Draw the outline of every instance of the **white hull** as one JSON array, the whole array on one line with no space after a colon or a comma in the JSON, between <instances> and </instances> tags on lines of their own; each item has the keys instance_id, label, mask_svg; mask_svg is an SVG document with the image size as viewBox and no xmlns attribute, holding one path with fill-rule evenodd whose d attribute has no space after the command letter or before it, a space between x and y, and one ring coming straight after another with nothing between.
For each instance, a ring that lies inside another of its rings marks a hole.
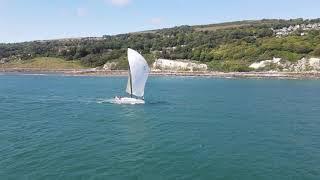
<instances>
[{"instance_id":1,"label":"white hull","mask_svg":"<svg viewBox=\"0 0 320 180\"><path fill-rule=\"evenodd\" d=\"M141 99L132 98L126 97L121 97L123 98L116 97L115 99L114 97L113 103L118 104L127 104L131 105L140 104L145 104L145 101Z\"/></svg>"}]
</instances>

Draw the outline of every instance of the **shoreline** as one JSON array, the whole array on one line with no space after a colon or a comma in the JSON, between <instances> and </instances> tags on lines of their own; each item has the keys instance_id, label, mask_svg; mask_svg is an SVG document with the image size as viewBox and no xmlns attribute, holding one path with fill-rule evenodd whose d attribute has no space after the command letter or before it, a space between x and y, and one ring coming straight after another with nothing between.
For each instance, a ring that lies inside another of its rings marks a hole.
<instances>
[{"instance_id":1,"label":"shoreline","mask_svg":"<svg viewBox=\"0 0 320 180\"><path fill-rule=\"evenodd\" d=\"M149 76L170 76L193 77L206 77L229 78L247 78L268 79L320 79L320 72L225 72L203 71L192 72L180 71L151 71ZM13 73L40 74L60 74L68 76L100 76L104 77L113 76L128 76L128 70L104 70L82 69L50 69L28 68L0 68L0 73Z\"/></svg>"}]
</instances>

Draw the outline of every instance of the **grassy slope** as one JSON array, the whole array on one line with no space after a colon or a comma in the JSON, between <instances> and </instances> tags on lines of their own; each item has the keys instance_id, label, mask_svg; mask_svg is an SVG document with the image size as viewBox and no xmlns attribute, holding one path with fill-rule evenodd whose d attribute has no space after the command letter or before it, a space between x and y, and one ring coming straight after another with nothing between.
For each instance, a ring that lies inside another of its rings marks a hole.
<instances>
[{"instance_id":1,"label":"grassy slope","mask_svg":"<svg viewBox=\"0 0 320 180\"><path fill-rule=\"evenodd\" d=\"M243 21L228 22L222 23L213 24L203 25L194 25L190 27L192 27L197 31L213 31L225 29L234 28L240 27L253 25L256 24L266 24L268 23L262 20L245 20ZM133 34L138 34L149 33L153 33L160 32L164 30L170 29L172 28L166 28L162 29L158 29L135 32L130 33Z\"/></svg>"},{"instance_id":2,"label":"grassy slope","mask_svg":"<svg viewBox=\"0 0 320 180\"><path fill-rule=\"evenodd\" d=\"M273 24L279 22L279 19L267 19L263 20L247 20L230 22L218 23L214 24L200 25L193 25L192 27L197 31L213 31L226 29L242 27L246 26L257 25L264 25ZM132 34L147 33L154 33L167 29L171 29L169 28L165 28L163 29L159 29L149 30L137 32L132 33Z\"/></svg>"},{"instance_id":3,"label":"grassy slope","mask_svg":"<svg viewBox=\"0 0 320 180\"><path fill-rule=\"evenodd\" d=\"M53 70L58 69L81 69L86 68L79 63L80 62L70 61L66 61L62 59L58 58L44 57L38 57L40 58L35 58L30 61L25 61L27 62L21 61L16 61L4 64L0 66L0 67L5 68L28 68L47 69Z\"/></svg>"}]
</instances>

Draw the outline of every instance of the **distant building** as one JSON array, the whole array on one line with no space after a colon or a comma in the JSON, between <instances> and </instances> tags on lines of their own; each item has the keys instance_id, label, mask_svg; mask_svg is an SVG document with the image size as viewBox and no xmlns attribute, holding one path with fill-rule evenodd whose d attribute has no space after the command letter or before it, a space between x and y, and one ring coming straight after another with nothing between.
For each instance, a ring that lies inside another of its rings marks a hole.
<instances>
[{"instance_id":1,"label":"distant building","mask_svg":"<svg viewBox=\"0 0 320 180\"><path fill-rule=\"evenodd\" d=\"M297 31L297 30L301 30L304 31L301 35L302 36L306 35L306 33L305 31L318 30L320 30L320 23L315 23L313 24L302 24L293 26L285 27L284 27L280 29L272 29L276 36L276 37L280 37L287 36Z\"/></svg>"}]
</instances>

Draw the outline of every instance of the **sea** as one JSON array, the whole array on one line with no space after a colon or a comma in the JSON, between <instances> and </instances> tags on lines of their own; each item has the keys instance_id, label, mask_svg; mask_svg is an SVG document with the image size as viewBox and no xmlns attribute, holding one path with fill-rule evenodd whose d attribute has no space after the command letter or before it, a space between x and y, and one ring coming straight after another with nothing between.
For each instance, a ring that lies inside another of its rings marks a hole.
<instances>
[{"instance_id":1,"label":"sea","mask_svg":"<svg viewBox=\"0 0 320 180\"><path fill-rule=\"evenodd\" d=\"M112 104L110 100L115 96L125 96L127 77L85 77L65 76L57 74L1 74L0 79L0 180L54 180L58 179L79 180L113 179L118 180L201 180L221 179L268 180L320 179L320 81L316 80L239 79L233 79L193 77L150 77L146 85L144 105L122 105Z\"/></svg>"}]
</instances>

